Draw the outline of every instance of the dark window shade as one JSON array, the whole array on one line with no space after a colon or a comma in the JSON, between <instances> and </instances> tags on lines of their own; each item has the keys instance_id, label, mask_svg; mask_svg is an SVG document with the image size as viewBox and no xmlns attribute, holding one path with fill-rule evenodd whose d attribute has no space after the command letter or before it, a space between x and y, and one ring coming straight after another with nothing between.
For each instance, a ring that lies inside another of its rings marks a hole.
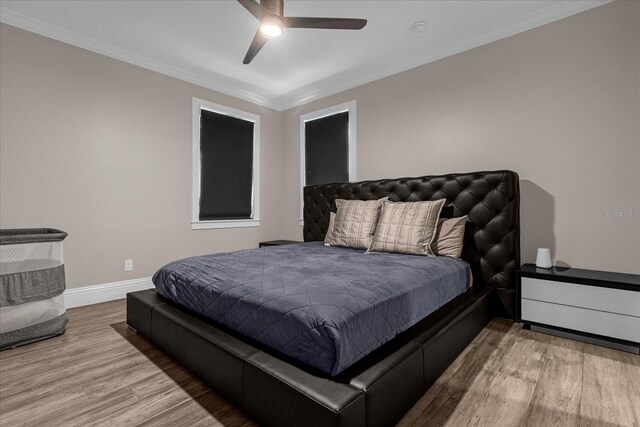
<instances>
[{"instance_id":1,"label":"dark window shade","mask_svg":"<svg viewBox=\"0 0 640 427\"><path fill-rule=\"evenodd\" d=\"M310 185L349 181L349 111L305 122L305 185Z\"/></svg>"},{"instance_id":2,"label":"dark window shade","mask_svg":"<svg viewBox=\"0 0 640 427\"><path fill-rule=\"evenodd\" d=\"M254 124L255 123L202 109L200 119L201 184L200 188L199 215L199 220L250 219L252 214L253 148Z\"/></svg>"}]
</instances>

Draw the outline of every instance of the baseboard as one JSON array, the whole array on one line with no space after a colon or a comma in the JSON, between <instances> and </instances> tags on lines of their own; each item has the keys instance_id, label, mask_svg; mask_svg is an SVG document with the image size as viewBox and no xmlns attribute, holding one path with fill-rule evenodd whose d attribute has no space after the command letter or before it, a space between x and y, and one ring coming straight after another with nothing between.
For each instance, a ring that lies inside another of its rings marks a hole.
<instances>
[{"instance_id":1,"label":"baseboard","mask_svg":"<svg viewBox=\"0 0 640 427\"><path fill-rule=\"evenodd\" d=\"M142 278L110 283L94 285L77 288L68 289L64 292L65 308L72 308L125 298L127 293L154 288L151 277Z\"/></svg>"}]
</instances>

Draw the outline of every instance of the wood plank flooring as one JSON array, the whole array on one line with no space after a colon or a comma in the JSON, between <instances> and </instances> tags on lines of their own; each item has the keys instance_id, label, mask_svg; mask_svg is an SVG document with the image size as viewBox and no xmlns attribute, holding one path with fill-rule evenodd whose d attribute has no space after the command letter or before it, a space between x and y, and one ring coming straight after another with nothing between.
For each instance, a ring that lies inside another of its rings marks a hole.
<instances>
[{"instance_id":1,"label":"wood plank flooring","mask_svg":"<svg viewBox=\"0 0 640 427\"><path fill-rule=\"evenodd\" d=\"M0 352L0 426L254 426L254 422L143 338L128 330L125 323L125 302L121 300L71 310L66 335L10 350ZM399 426L640 426L640 356L524 330L521 324L494 319L400 422Z\"/></svg>"}]
</instances>

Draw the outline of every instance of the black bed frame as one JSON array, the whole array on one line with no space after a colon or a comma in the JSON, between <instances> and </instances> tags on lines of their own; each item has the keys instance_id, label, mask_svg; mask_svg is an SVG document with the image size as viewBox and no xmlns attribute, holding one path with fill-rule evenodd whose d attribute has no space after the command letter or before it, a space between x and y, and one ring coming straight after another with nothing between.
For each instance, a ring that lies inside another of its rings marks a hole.
<instances>
[{"instance_id":1,"label":"black bed frame","mask_svg":"<svg viewBox=\"0 0 640 427\"><path fill-rule=\"evenodd\" d=\"M442 215L455 217L469 215L462 258L471 263L474 281L473 289L458 297L335 377L329 377L306 367L161 297L151 290L127 294L127 324L158 346L261 424L276 426L389 426L395 424L427 390L484 327L493 315L514 318L515 269L520 265L518 175L508 170L448 175L311 186L304 189L304 241L322 240L328 227L329 213L335 210L335 200L339 198L369 200L387 196L393 201L407 201L447 199L449 205Z\"/></svg>"}]
</instances>

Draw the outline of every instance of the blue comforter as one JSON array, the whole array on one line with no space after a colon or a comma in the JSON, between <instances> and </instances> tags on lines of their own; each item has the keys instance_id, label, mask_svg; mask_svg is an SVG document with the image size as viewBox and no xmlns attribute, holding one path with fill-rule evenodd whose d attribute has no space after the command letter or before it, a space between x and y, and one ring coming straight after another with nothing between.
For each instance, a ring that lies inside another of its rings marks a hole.
<instances>
[{"instance_id":1,"label":"blue comforter","mask_svg":"<svg viewBox=\"0 0 640 427\"><path fill-rule=\"evenodd\" d=\"M322 242L305 243L200 256L173 262L161 268L152 278L158 293L167 298L306 364L332 375L337 374L465 291L469 286L471 273L467 262L454 258L378 253L365 254L360 250L324 246Z\"/></svg>"}]
</instances>

